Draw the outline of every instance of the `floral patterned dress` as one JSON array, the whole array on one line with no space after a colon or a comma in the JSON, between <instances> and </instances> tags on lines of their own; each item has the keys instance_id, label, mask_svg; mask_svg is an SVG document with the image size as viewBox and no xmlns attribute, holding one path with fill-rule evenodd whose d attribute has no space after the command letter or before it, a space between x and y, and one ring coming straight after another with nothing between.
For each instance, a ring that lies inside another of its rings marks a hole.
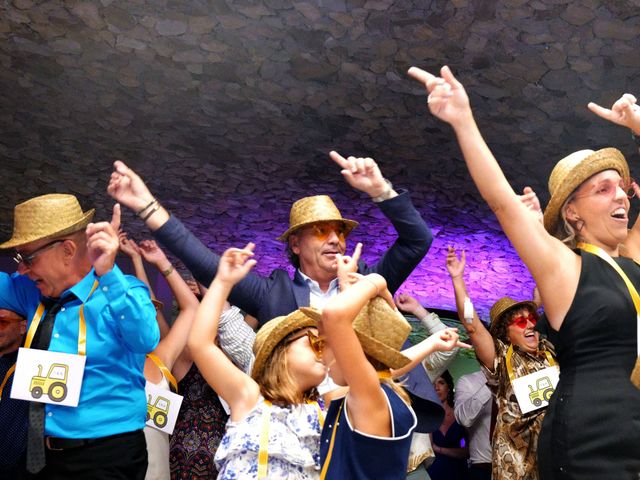
<instances>
[{"instance_id":1,"label":"floral patterned dress","mask_svg":"<svg viewBox=\"0 0 640 480\"><path fill-rule=\"evenodd\" d=\"M188 372L178 385L179 393L184 396L180 412L170 440L170 456L171 476L172 480L193 479L211 479L219 475L213 459L225 431L225 425L229 417L223 408L217 395L202 376L194 363Z\"/></svg>"},{"instance_id":2,"label":"floral patterned dress","mask_svg":"<svg viewBox=\"0 0 640 480\"><path fill-rule=\"evenodd\" d=\"M283 407L277 405L267 406L262 397L252 411L242 420L238 422L228 421L227 431L216 453L215 461L220 473L218 478L224 480L257 478L259 443L263 425L263 417L265 413L270 415L268 435L268 467L267 478L274 479L303 480L319 479L320 461L319 446L321 429L318 404L300 404Z\"/></svg>"},{"instance_id":3,"label":"floral patterned dress","mask_svg":"<svg viewBox=\"0 0 640 480\"><path fill-rule=\"evenodd\" d=\"M487 379L487 385L496 397L498 412L493 438L492 475L493 480L538 480L537 457L537 443L546 409L542 408L523 415L518 404L506 367L506 357L509 345L495 339L496 354L493 370L482 367ZM548 351L554 356L553 346L545 340L541 340L537 354L525 353L514 346L512 360L513 371L517 378L550 366L544 351Z\"/></svg>"}]
</instances>

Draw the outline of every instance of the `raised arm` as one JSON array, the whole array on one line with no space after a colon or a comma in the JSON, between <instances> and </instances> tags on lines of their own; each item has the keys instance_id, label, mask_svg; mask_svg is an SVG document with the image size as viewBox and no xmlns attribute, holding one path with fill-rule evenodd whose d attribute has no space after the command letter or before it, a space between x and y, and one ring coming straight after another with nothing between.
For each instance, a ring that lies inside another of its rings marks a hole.
<instances>
[{"instance_id":1,"label":"raised arm","mask_svg":"<svg viewBox=\"0 0 640 480\"><path fill-rule=\"evenodd\" d=\"M198 282L205 285L209 285L216 274L220 260L220 256L213 252L197 238L174 216L170 216L168 212L151 193L141 177L121 161L116 161L107 191L110 195L134 211L153 233L154 237L158 240L186 266ZM252 272L231 292L230 302L252 315L257 316L260 307L269 289L268 280Z\"/></svg>"},{"instance_id":2,"label":"raised arm","mask_svg":"<svg viewBox=\"0 0 640 480\"><path fill-rule=\"evenodd\" d=\"M376 370L367 359L352 325L354 319L367 302L386 290L386 283L383 277L377 274L371 274L361 278L347 289L330 299L323 310L321 330L333 354L346 383L349 387L348 400L349 417L353 428L363 433L388 437L391 433L390 415L385 394L381 388Z\"/></svg>"},{"instance_id":3,"label":"raised arm","mask_svg":"<svg viewBox=\"0 0 640 480\"><path fill-rule=\"evenodd\" d=\"M629 128L640 149L640 107L635 96L631 94L625 93L612 105L611 109L605 108L593 102L588 103L588 108L594 113L604 119L621 126ZM621 249L621 254L640 261L640 215L630 230L624 245L624 249ZM633 187L638 197L640 190L634 181Z\"/></svg>"},{"instance_id":4,"label":"raised arm","mask_svg":"<svg viewBox=\"0 0 640 480\"><path fill-rule=\"evenodd\" d=\"M188 337L195 315L199 303L189 287L167 258L164 253L153 240L145 240L140 243L140 251L145 260L156 267L164 276L178 305L179 313L168 333L160 342L154 352L171 371L178 357L186 346Z\"/></svg>"},{"instance_id":5,"label":"raised arm","mask_svg":"<svg viewBox=\"0 0 640 480\"><path fill-rule=\"evenodd\" d=\"M448 67L441 68L441 77L437 77L413 66L408 73L424 84L429 93L428 106L431 113L452 126L458 140L470 174L480 193L497 217L505 233L532 274L540 288L550 320L556 328L560 326L575 294L580 273L580 259L566 246L546 232L542 224L534 218L512 189L480 133L473 117L467 95L461 83L456 80Z\"/></svg>"},{"instance_id":6,"label":"raised arm","mask_svg":"<svg viewBox=\"0 0 640 480\"><path fill-rule=\"evenodd\" d=\"M469 298L464 279L464 272L466 261L466 256L463 250L459 259L454 248L450 246L447 253L446 264L447 270L451 278L454 290L458 315L460 320L468 333L474 348L478 360L488 368L493 369L496 352L493 337L480 320L474 308L473 310L473 317L470 323L465 317L464 307L465 299Z\"/></svg>"},{"instance_id":7,"label":"raised arm","mask_svg":"<svg viewBox=\"0 0 640 480\"><path fill-rule=\"evenodd\" d=\"M196 312L196 317L187 342L194 360L203 376L211 386L229 405L231 409L231 420L236 421L241 420L255 406L260 394L258 385L252 378L235 366L232 362L215 343L219 321L226 299L233 286L249 272L256 262L252 259L254 246L250 242L245 249L231 248L222 255L219 269L211 285L201 302Z\"/></svg>"},{"instance_id":8,"label":"raised arm","mask_svg":"<svg viewBox=\"0 0 640 480\"><path fill-rule=\"evenodd\" d=\"M432 233L412 203L408 191L396 192L383 176L375 161L370 158L342 157L338 152L331 152L331 157L342 169L341 171L345 179L352 187L369 195L385 216L392 224L398 235L397 239L375 264L369 267L361 263L359 269L360 273L378 273L385 278L390 292L394 293L412 272L426 254L432 242Z\"/></svg>"},{"instance_id":9,"label":"raised arm","mask_svg":"<svg viewBox=\"0 0 640 480\"><path fill-rule=\"evenodd\" d=\"M129 256L134 267L135 276L144 283L148 287L151 299L157 301L155 294L152 288L145 269L140 249L134 240L128 238L127 233L121 230L120 230L118 235L120 244L120 250L128 256ZM169 332L170 328L161 310L154 304L156 307L156 318L160 331L161 339L166 337Z\"/></svg>"}]
</instances>

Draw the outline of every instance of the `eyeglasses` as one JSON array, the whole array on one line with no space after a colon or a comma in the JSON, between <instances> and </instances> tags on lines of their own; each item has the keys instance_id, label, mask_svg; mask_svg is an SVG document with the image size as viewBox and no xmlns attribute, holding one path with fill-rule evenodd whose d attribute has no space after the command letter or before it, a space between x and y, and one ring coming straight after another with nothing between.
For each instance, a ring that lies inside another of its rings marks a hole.
<instances>
[{"instance_id":1,"label":"eyeglasses","mask_svg":"<svg viewBox=\"0 0 640 480\"><path fill-rule=\"evenodd\" d=\"M314 333L309 329L295 334L285 342L288 344L306 336L308 339L310 347L317 359L321 359L324 350L325 340Z\"/></svg>"},{"instance_id":2,"label":"eyeglasses","mask_svg":"<svg viewBox=\"0 0 640 480\"><path fill-rule=\"evenodd\" d=\"M514 325L521 329L525 329L529 321L535 328L537 322L537 318L530 312L527 316L521 315L513 317L509 322L508 325Z\"/></svg>"},{"instance_id":3,"label":"eyeglasses","mask_svg":"<svg viewBox=\"0 0 640 480\"><path fill-rule=\"evenodd\" d=\"M585 194L574 195L575 199L596 195L606 197L614 197L618 187L624 191L628 199L635 197L636 193L633 187L635 180L631 178L628 184L624 184L622 179L617 185L614 181L609 180L605 180L597 184L595 188Z\"/></svg>"},{"instance_id":4,"label":"eyeglasses","mask_svg":"<svg viewBox=\"0 0 640 480\"><path fill-rule=\"evenodd\" d=\"M311 227L312 234L319 240L324 241L328 239L331 233L335 233L340 241L344 241L346 237L346 228L344 224L338 223L319 223L317 224L313 224Z\"/></svg>"},{"instance_id":5,"label":"eyeglasses","mask_svg":"<svg viewBox=\"0 0 640 480\"><path fill-rule=\"evenodd\" d=\"M45 251L50 249L66 240L62 239L60 240L56 240L45 245L37 249L31 253L27 255L22 255L21 253L17 252L14 254L13 259L17 264L24 263L25 266L30 267L32 266L34 260L37 256Z\"/></svg>"}]
</instances>

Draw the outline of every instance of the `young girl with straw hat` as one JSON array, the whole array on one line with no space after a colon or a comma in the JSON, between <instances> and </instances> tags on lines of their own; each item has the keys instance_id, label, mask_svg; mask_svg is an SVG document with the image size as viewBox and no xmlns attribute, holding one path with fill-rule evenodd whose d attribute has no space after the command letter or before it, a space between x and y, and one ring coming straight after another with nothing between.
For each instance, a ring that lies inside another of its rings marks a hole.
<instances>
[{"instance_id":1,"label":"young girl with straw hat","mask_svg":"<svg viewBox=\"0 0 640 480\"><path fill-rule=\"evenodd\" d=\"M326 303L322 313L311 308L302 308L304 312L320 321L319 330L325 342L323 356L331 377L339 385L349 386L346 395L331 402L322 434L320 453L323 466L320 479L405 479L412 432L416 424L416 417L411 407L408 395L392 378L404 370L412 368L426 356L436 350L450 350L458 346L467 346L459 343L456 329L447 329L437 333L412 348L420 351L420 355L406 351L412 360L399 351L412 328L396 308L384 278L375 273L363 277L348 273L357 262L357 256L338 258L338 277L341 283L341 292ZM345 289L346 277L354 284Z\"/></svg>"},{"instance_id":2,"label":"young girl with straw hat","mask_svg":"<svg viewBox=\"0 0 640 480\"><path fill-rule=\"evenodd\" d=\"M194 359L202 374L214 390L229 404L231 412L227 430L215 457L220 479L258 479L262 478L317 479L319 474L319 443L322 415L316 401L317 395L316 386L325 378L326 370L319 356L316 321L298 310L268 322L258 331L254 345L255 361L250 377L233 364L214 342L222 308L232 287L245 277L256 263L253 259L253 243L243 249L231 248L222 255L216 276L198 308L188 344Z\"/></svg>"},{"instance_id":3,"label":"young girl with straw hat","mask_svg":"<svg viewBox=\"0 0 640 480\"><path fill-rule=\"evenodd\" d=\"M638 224L628 233L629 198L639 189L630 179L628 165L621 152L613 148L578 151L560 160L553 169L549 182L551 197L544 215L544 227L522 203L511 187L481 135L475 122L465 89L447 67L442 67L439 78L413 66L408 73L424 84L429 92L428 107L433 114L453 127L471 175L482 196L495 213L504 231L533 276L539 289L549 323L556 332L554 340L562 375L549 404L538 442L539 475L545 480L585 478L602 480L636 478L640 472L640 381L638 353L638 337L640 313L640 297L635 286L640 284L640 267L632 259L620 257L620 245L624 243L628 251L638 252ZM610 111L602 112L593 105L589 108L611 120L629 126L636 135L640 134L640 109L633 98L623 96Z\"/></svg>"}]
</instances>

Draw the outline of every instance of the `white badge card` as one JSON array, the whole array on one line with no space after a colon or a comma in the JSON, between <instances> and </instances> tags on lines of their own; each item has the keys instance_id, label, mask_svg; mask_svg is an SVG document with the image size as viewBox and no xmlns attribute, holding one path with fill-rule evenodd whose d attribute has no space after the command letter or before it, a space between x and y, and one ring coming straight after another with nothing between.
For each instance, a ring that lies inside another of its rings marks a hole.
<instances>
[{"instance_id":1,"label":"white badge card","mask_svg":"<svg viewBox=\"0 0 640 480\"><path fill-rule=\"evenodd\" d=\"M74 407L78 405L82 383L86 358L80 355L25 348L19 348L11 394L11 398Z\"/></svg>"},{"instance_id":2,"label":"white badge card","mask_svg":"<svg viewBox=\"0 0 640 480\"><path fill-rule=\"evenodd\" d=\"M152 383L146 381L145 392L147 399L147 406L146 425L171 435L172 434L183 399L183 397L170 391L163 389Z\"/></svg>"},{"instance_id":3,"label":"white badge card","mask_svg":"<svg viewBox=\"0 0 640 480\"><path fill-rule=\"evenodd\" d=\"M559 380L559 368L555 365L515 379L511 382L522 413L524 414L547 406Z\"/></svg>"}]
</instances>

